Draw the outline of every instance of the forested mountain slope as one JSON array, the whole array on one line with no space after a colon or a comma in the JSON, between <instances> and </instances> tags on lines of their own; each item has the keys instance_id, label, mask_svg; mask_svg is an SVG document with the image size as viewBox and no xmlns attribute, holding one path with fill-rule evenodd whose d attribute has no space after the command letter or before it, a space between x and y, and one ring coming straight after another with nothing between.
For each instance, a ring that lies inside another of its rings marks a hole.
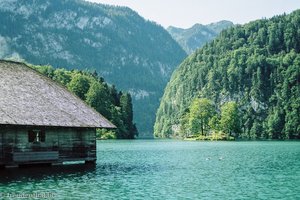
<instances>
[{"instance_id":1,"label":"forested mountain slope","mask_svg":"<svg viewBox=\"0 0 300 200\"><path fill-rule=\"evenodd\" d=\"M79 0L0 0L0 58L18 58L34 64L48 64L59 67L68 67L68 69L84 69L95 70L108 82L116 85L119 89L129 91L133 98L135 120L141 133L147 133L151 135L155 117L155 113L159 104L159 98L163 95L163 90L175 67L185 58L186 54L181 48L162 27L152 22L147 21L130 9L125 7L116 7L91 3Z\"/></svg>"},{"instance_id":2,"label":"forested mountain slope","mask_svg":"<svg viewBox=\"0 0 300 200\"><path fill-rule=\"evenodd\" d=\"M218 124L219 118L223 119L221 107L229 102L232 108L237 108L239 113L236 118L236 128L234 136L241 138L266 138L279 139L300 137L300 9L288 15L276 16L270 19L264 19L251 22L242 26L237 26L221 32L220 36L187 58L173 74L166 88L157 113L155 128L155 135L159 137L170 137L182 134L186 131L191 131L188 127L194 123L192 117L200 117L193 114L194 107L204 102L211 102L217 114L214 116L215 123L210 123L205 126L207 134L212 130L212 126ZM200 98L198 102L193 99ZM184 118L189 115L189 119Z\"/></svg>"},{"instance_id":3,"label":"forested mountain slope","mask_svg":"<svg viewBox=\"0 0 300 200\"><path fill-rule=\"evenodd\" d=\"M185 51L189 54L193 53L195 50L201 47L206 43L212 41L221 31L225 29L233 26L233 23L229 21L224 20L215 23L207 24L209 25L196 24L190 28L184 29L171 26L167 28L167 30L171 35L182 47Z\"/></svg>"}]
</instances>

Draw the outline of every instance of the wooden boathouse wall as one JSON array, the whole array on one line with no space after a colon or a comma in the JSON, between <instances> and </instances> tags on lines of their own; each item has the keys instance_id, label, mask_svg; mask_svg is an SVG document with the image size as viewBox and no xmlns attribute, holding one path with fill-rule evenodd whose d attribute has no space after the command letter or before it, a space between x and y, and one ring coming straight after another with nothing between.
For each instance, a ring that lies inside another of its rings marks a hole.
<instances>
[{"instance_id":1,"label":"wooden boathouse wall","mask_svg":"<svg viewBox=\"0 0 300 200\"><path fill-rule=\"evenodd\" d=\"M19 165L26 164L45 163L60 164L66 161L79 161L94 162L96 159L96 128L74 128L52 127L17 126L6 126L0 125L0 165ZM44 130L44 141L36 142L29 142L29 130Z\"/></svg>"},{"instance_id":2,"label":"wooden boathouse wall","mask_svg":"<svg viewBox=\"0 0 300 200\"><path fill-rule=\"evenodd\" d=\"M0 165L11 166L16 166L24 164L46 163L59 164L68 161L79 161L94 162L96 159L96 128L103 128L112 129L116 127L104 117L60 84L41 74L23 63L10 61L0 60Z\"/></svg>"}]
</instances>

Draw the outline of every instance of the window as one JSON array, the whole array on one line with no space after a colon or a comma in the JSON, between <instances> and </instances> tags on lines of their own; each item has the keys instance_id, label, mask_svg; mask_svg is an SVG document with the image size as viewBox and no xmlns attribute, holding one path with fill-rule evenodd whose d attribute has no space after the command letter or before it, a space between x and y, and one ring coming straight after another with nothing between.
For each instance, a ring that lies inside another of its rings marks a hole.
<instances>
[{"instance_id":1,"label":"window","mask_svg":"<svg viewBox=\"0 0 300 200\"><path fill-rule=\"evenodd\" d=\"M29 130L28 133L28 140L30 143L34 143L45 142L45 130Z\"/></svg>"},{"instance_id":2,"label":"window","mask_svg":"<svg viewBox=\"0 0 300 200\"><path fill-rule=\"evenodd\" d=\"M35 141L35 138L36 136L33 130L29 130L28 133L28 141L31 143Z\"/></svg>"}]
</instances>

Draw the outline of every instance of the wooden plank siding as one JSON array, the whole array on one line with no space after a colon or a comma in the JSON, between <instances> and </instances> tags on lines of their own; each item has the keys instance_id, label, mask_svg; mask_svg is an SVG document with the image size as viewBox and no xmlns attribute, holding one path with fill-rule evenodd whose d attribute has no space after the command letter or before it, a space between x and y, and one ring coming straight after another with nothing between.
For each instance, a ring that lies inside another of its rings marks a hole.
<instances>
[{"instance_id":1,"label":"wooden plank siding","mask_svg":"<svg viewBox=\"0 0 300 200\"><path fill-rule=\"evenodd\" d=\"M57 161L59 156L58 157L59 152L57 151L41 151L39 152L14 152L13 155L13 162L35 162L52 161Z\"/></svg>"},{"instance_id":2,"label":"wooden plank siding","mask_svg":"<svg viewBox=\"0 0 300 200\"><path fill-rule=\"evenodd\" d=\"M23 164L29 164L39 162L41 163L46 162L55 163L53 162L61 163L65 161L96 161L96 134L95 128L71 128L49 127L13 126L0 126L0 165ZM45 130L45 142L29 142L28 137L28 131L32 129L41 129L41 128ZM21 158L23 154L27 158Z\"/></svg>"},{"instance_id":3,"label":"wooden plank siding","mask_svg":"<svg viewBox=\"0 0 300 200\"><path fill-rule=\"evenodd\" d=\"M71 130L70 129L68 133L67 131L59 133L59 156L60 160L72 160L77 157L77 160L84 160L82 159L91 160L95 160L96 156L96 136L94 131L88 130L84 130L80 129L82 130L78 130L75 132Z\"/></svg>"}]
</instances>

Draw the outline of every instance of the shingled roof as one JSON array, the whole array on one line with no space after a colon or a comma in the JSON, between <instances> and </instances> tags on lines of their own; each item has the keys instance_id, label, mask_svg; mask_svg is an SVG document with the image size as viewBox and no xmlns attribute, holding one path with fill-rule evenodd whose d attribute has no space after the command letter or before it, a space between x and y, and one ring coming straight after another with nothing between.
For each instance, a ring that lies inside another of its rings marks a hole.
<instances>
[{"instance_id":1,"label":"shingled roof","mask_svg":"<svg viewBox=\"0 0 300 200\"><path fill-rule=\"evenodd\" d=\"M59 84L30 68L26 65L22 63L0 60L0 124L11 125L24 125L45 126L68 127L83 127L106 128L115 128L115 126L93 109L87 105L81 100Z\"/></svg>"}]
</instances>

